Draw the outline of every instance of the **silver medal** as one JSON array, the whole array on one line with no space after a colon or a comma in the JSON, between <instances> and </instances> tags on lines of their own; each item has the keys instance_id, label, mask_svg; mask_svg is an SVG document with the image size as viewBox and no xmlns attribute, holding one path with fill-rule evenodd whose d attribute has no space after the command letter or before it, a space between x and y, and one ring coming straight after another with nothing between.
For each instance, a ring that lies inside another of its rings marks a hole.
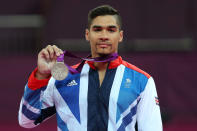
<instances>
[{"instance_id":1,"label":"silver medal","mask_svg":"<svg viewBox=\"0 0 197 131\"><path fill-rule=\"evenodd\" d=\"M56 62L53 67L51 71L52 76L57 80L63 80L67 77L68 73L68 67L63 63L65 62Z\"/></svg>"}]
</instances>

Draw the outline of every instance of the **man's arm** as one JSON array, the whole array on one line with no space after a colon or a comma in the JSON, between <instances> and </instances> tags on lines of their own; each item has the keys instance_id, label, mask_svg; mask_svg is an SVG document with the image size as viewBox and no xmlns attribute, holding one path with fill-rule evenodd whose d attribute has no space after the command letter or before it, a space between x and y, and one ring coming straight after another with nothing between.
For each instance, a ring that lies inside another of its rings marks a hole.
<instances>
[{"instance_id":1,"label":"man's arm","mask_svg":"<svg viewBox=\"0 0 197 131\"><path fill-rule=\"evenodd\" d=\"M23 127L28 128L32 128L39 124L40 123L45 119L55 113L55 111L53 99L53 91L54 79L51 79L49 82L49 78L47 79L38 80L35 76L37 69L35 69L30 76L28 82L25 87L24 94L21 100L19 112L18 116L19 124Z\"/></svg>"},{"instance_id":2,"label":"man's arm","mask_svg":"<svg viewBox=\"0 0 197 131\"><path fill-rule=\"evenodd\" d=\"M24 94L21 101L20 106L18 118L19 122L20 125L26 128L32 128L34 127L48 117L52 115L56 112L55 109L53 99L53 92L55 80L52 77L50 80L51 73L51 69L55 63L58 56L63 53L63 51L54 45L53 46L49 45L45 48L44 48L39 52L38 57L38 63L37 61L38 68L35 69L30 76L27 84L25 87Z\"/></svg>"},{"instance_id":3,"label":"man's arm","mask_svg":"<svg viewBox=\"0 0 197 131\"><path fill-rule=\"evenodd\" d=\"M143 92L142 92L140 101L137 108L137 116L138 130L141 131L162 131L162 123L160 110L158 98L154 81L152 77L150 77Z\"/></svg>"}]
</instances>

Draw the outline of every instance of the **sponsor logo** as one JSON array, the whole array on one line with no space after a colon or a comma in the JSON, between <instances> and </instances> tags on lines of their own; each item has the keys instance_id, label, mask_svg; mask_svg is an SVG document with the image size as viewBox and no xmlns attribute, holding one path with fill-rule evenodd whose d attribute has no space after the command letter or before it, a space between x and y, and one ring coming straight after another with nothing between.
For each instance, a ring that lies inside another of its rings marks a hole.
<instances>
[{"instance_id":1,"label":"sponsor logo","mask_svg":"<svg viewBox=\"0 0 197 131\"><path fill-rule=\"evenodd\" d=\"M74 80L71 81L71 82L66 85L69 86L74 86L79 84Z\"/></svg>"}]
</instances>

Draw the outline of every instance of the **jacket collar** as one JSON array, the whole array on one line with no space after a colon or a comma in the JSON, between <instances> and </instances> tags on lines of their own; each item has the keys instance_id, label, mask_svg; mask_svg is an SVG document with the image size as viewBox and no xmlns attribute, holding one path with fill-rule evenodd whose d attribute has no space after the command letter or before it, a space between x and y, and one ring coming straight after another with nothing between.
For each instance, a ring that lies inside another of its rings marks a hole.
<instances>
[{"instance_id":1,"label":"jacket collar","mask_svg":"<svg viewBox=\"0 0 197 131\"><path fill-rule=\"evenodd\" d=\"M108 69L112 69L117 68L121 63L122 65L122 57L121 56L117 56L119 57L115 59L116 60L110 61L108 68ZM88 61L85 62L88 63L91 68L96 70L95 65L94 67L94 62Z\"/></svg>"}]
</instances>

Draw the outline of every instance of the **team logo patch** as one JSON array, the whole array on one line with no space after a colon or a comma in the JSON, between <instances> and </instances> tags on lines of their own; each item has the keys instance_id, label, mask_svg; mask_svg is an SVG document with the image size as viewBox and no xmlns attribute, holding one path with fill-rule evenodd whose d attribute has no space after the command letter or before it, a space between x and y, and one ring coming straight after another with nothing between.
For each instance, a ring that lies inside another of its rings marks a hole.
<instances>
[{"instance_id":1,"label":"team logo patch","mask_svg":"<svg viewBox=\"0 0 197 131\"><path fill-rule=\"evenodd\" d=\"M159 101L158 97L155 97L156 106L157 105L159 105Z\"/></svg>"},{"instance_id":2,"label":"team logo patch","mask_svg":"<svg viewBox=\"0 0 197 131\"><path fill-rule=\"evenodd\" d=\"M131 86L131 80L128 78L127 77L125 84L125 88L130 88Z\"/></svg>"}]
</instances>

